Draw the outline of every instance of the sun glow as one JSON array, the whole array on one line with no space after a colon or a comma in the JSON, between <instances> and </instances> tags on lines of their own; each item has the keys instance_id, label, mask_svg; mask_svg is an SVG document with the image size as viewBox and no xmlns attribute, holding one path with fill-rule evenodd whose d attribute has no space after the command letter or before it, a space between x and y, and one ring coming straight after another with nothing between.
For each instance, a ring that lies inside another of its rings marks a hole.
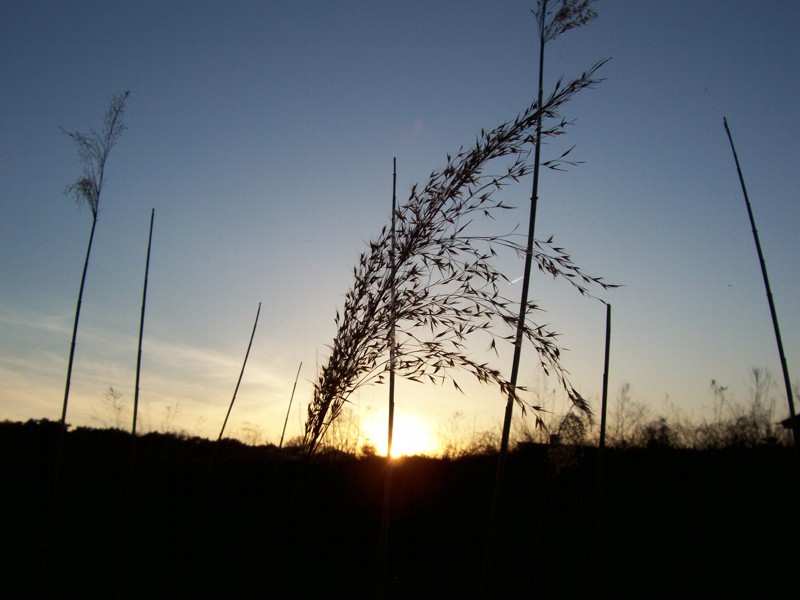
<instances>
[{"instance_id":1,"label":"sun glow","mask_svg":"<svg viewBox=\"0 0 800 600\"><path fill-rule=\"evenodd\" d=\"M426 421L413 415L395 413L391 457L396 458L403 456L424 455L436 455L438 451L437 439ZM387 452L387 433L388 423L386 418L381 419L376 418L363 425L370 443L374 444L379 454L385 456Z\"/></svg>"}]
</instances>

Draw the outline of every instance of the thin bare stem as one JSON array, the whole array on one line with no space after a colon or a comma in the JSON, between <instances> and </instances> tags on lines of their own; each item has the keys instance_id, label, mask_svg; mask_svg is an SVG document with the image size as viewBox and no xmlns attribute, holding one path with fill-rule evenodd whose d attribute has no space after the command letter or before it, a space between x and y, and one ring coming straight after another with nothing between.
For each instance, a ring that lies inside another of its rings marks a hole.
<instances>
[{"instance_id":1,"label":"thin bare stem","mask_svg":"<svg viewBox=\"0 0 800 600\"><path fill-rule=\"evenodd\" d=\"M800 425L796 416L792 389L775 306L772 292L767 272L765 260L761 246L750 202L739 161L726 118L723 118L724 125L732 150L749 218L760 265L769 307L782 370L790 417L792 424L793 437L798 463L800 469Z\"/></svg>"},{"instance_id":2,"label":"thin bare stem","mask_svg":"<svg viewBox=\"0 0 800 600\"><path fill-rule=\"evenodd\" d=\"M261 303L259 303L253 327L241 370L239 375L229 407L218 437L218 442L222 439L226 426L234 404L247 362L251 348L257 325L260 313Z\"/></svg>"},{"instance_id":3,"label":"thin bare stem","mask_svg":"<svg viewBox=\"0 0 800 600\"><path fill-rule=\"evenodd\" d=\"M377 598L382 599L385 594L385 578L387 566L388 555L392 486L392 455L395 405L395 377L397 354L396 336L397 302L397 287L396 283L397 267L396 216L397 211L396 200L396 158L393 159L391 231L390 236L390 297L389 350L389 393L387 451L385 467L384 486L384 497L378 555L377 584Z\"/></svg>"},{"instance_id":4,"label":"thin bare stem","mask_svg":"<svg viewBox=\"0 0 800 600\"><path fill-rule=\"evenodd\" d=\"M139 400L141 363L142 353L142 344L144 324L149 269L154 216L154 209L151 209L151 215L149 233L147 250L146 265L144 280L140 322L136 372L135 385L135 390L133 414L132 431L133 444L135 449Z\"/></svg>"},{"instance_id":5,"label":"thin bare stem","mask_svg":"<svg viewBox=\"0 0 800 600\"><path fill-rule=\"evenodd\" d=\"M285 420L283 427L281 436L278 448L280 450L283 445L284 439L289 417L297 383L302 366L302 362L301 360L294 382Z\"/></svg>"},{"instance_id":6,"label":"thin bare stem","mask_svg":"<svg viewBox=\"0 0 800 600\"><path fill-rule=\"evenodd\" d=\"M529 222L523 279L518 313L511 372L508 389L495 482L481 583L481 596L485 595L489 573L493 566L499 515L499 507L504 481L504 476L520 366L528 309L528 301L532 269L540 171L544 113L537 116L535 131L535 149ZM581 26L597 15L588 6L592 0L558 0L549 4L547 0L539 0L537 7L533 12L538 22L539 57L538 68L537 103L541 106L543 101L544 60L546 43L570 29ZM585 412L589 412L588 404L569 386L564 386L573 405Z\"/></svg>"}]
</instances>

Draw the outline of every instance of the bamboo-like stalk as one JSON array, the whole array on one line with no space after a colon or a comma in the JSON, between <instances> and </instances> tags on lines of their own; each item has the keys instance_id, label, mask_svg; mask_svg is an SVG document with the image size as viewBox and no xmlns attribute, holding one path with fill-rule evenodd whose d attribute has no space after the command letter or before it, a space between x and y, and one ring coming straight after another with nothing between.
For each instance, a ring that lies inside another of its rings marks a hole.
<instances>
[{"instance_id":1,"label":"bamboo-like stalk","mask_svg":"<svg viewBox=\"0 0 800 600\"><path fill-rule=\"evenodd\" d=\"M135 460L135 451L138 413L140 386L140 380L144 323L150 259L154 217L154 208L152 208L151 215L146 260L146 264L143 289L137 356L137 361L135 381L135 389L132 428L132 442L134 450L133 460Z\"/></svg>"},{"instance_id":2,"label":"bamboo-like stalk","mask_svg":"<svg viewBox=\"0 0 800 600\"><path fill-rule=\"evenodd\" d=\"M489 520L489 529L484 559L481 588L482 596L486 593L487 578L494 559L500 498L502 493L514 406L516 400L517 386L527 315L529 308L528 301L534 252L535 232L541 160L542 120L543 114L538 114L535 129L535 142L531 197L524 271L514 344L514 349L498 459L493 497ZM548 6L548 0L539 0L538 9L533 11L538 21L539 52L537 98L537 105L541 106L543 102L543 80L545 49L546 43L562 33L584 24L597 15L588 7L592 0L578 2L567 0L556 0L556 4L561 6L555 14Z\"/></svg>"},{"instance_id":3,"label":"bamboo-like stalk","mask_svg":"<svg viewBox=\"0 0 800 600\"><path fill-rule=\"evenodd\" d=\"M395 387L396 353L397 348L395 337L396 333L397 293L396 274L397 268L396 245L396 180L397 176L396 167L396 158L393 158L393 183L392 198L390 262L391 266L390 284L391 288L390 297L389 357L389 405L387 451L387 459L391 459L392 451L395 402Z\"/></svg>"},{"instance_id":4,"label":"bamboo-like stalk","mask_svg":"<svg viewBox=\"0 0 800 600\"><path fill-rule=\"evenodd\" d=\"M610 352L611 330L611 304L606 302L606 322L605 341L604 364L604 368L602 386L600 430L599 446L602 457L602 452L605 447L606 425L608 387L609 372Z\"/></svg>"},{"instance_id":5,"label":"bamboo-like stalk","mask_svg":"<svg viewBox=\"0 0 800 600\"><path fill-rule=\"evenodd\" d=\"M74 359L79 321L81 310L85 284L97 221L97 216L93 215L91 230L83 267L75 313L73 327L68 363L64 397L60 422L63 433L66 422L66 418Z\"/></svg>"},{"instance_id":6,"label":"bamboo-like stalk","mask_svg":"<svg viewBox=\"0 0 800 600\"><path fill-rule=\"evenodd\" d=\"M395 402L396 335L396 304L397 300L396 279L396 175L396 156L393 161L392 207L390 239L390 294L389 353L389 395L388 418L387 449L384 484L384 496L379 547L379 565L377 573L377 598L381 600L385 594L385 581L387 568L391 505L392 471L392 454Z\"/></svg>"},{"instance_id":7,"label":"bamboo-like stalk","mask_svg":"<svg viewBox=\"0 0 800 600\"><path fill-rule=\"evenodd\" d=\"M786 358L782 341L776 309L768 276L765 260L759 238L749 197L738 157L727 120L724 116L723 120L734 158L740 183L744 198L753 235L769 306L784 382L792 427L794 444L799 468L800 468L800 425L796 416L792 390Z\"/></svg>"},{"instance_id":8,"label":"bamboo-like stalk","mask_svg":"<svg viewBox=\"0 0 800 600\"><path fill-rule=\"evenodd\" d=\"M594 505L594 542L593 552L595 558L593 562L595 589L603 589L602 582L605 576L606 562L602 546L605 535L605 477L604 468L607 406L610 354L611 330L611 304L606 302L606 318L604 364L602 384L600 431L598 450Z\"/></svg>"},{"instance_id":9,"label":"bamboo-like stalk","mask_svg":"<svg viewBox=\"0 0 800 600\"><path fill-rule=\"evenodd\" d=\"M137 421L139 400L142 346L150 259L154 218L154 208L151 212L143 288L138 342L132 427L131 434L131 450L129 466L125 511L125 520L123 524L123 550L129 554L123 562L123 569L127 569L126 577L122 577L118 580L119 590L120 594L125 583L135 570L134 566L137 562L134 549L131 544L131 525L137 521L137 506L135 500L137 481L137 452L136 448L137 438Z\"/></svg>"},{"instance_id":10,"label":"bamboo-like stalk","mask_svg":"<svg viewBox=\"0 0 800 600\"><path fill-rule=\"evenodd\" d=\"M249 355L256 330L261 308L261 302L259 302L258 308L253 327L241 370L234 390L232 398L217 440L219 442L222 438L236 398Z\"/></svg>"},{"instance_id":11,"label":"bamboo-like stalk","mask_svg":"<svg viewBox=\"0 0 800 600\"><path fill-rule=\"evenodd\" d=\"M109 154L126 128L123 122L124 108L129 92L127 91L113 97L104 118L104 127L100 133L91 128L89 133L61 130L75 142L83 169L83 175L64 189L65 194L72 197L79 206L87 204L93 217L80 283L74 318L58 437L56 446L53 478L52 503L51 512L55 512L58 501L60 481L60 474L64 442L67 425L66 421L79 322L88 269L98 217L100 199L104 185L106 164Z\"/></svg>"},{"instance_id":12,"label":"bamboo-like stalk","mask_svg":"<svg viewBox=\"0 0 800 600\"><path fill-rule=\"evenodd\" d=\"M526 318L532 267L533 249L538 201L538 190L541 156L542 114L538 115L535 130L535 141L532 186L530 201L529 225L521 296L515 336L510 385L504 418L501 442L500 455L501 459L498 465L497 483L502 485L502 477L509 441L515 392L517 384L523 341L524 325ZM543 81L544 53L546 41L545 32L547 4L547 0L542 0L542 15L539 21L539 55L537 97L538 106L542 104L543 96Z\"/></svg>"},{"instance_id":13,"label":"bamboo-like stalk","mask_svg":"<svg viewBox=\"0 0 800 600\"><path fill-rule=\"evenodd\" d=\"M61 428L58 446L59 455L63 442L63 437L66 426L66 420L79 321L89 262L98 216L100 199L104 184L105 166L111 150L126 128L122 120L125 103L130 92L126 91L112 98L104 119L104 129L99 133L92 128L88 134L61 130L74 141L78 149L79 157L83 165L84 174L77 181L66 188L65 193L74 198L77 204L89 206L92 214L92 224L80 284L73 326L60 424Z\"/></svg>"},{"instance_id":14,"label":"bamboo-like stalk","mask_svg":"<svg viewBox=\"0 0 800 600\"><path fill-rule=\"evenodd\" d=\"M54 457L54 465L51 486L52 484L48 517L49 525L43 545L43 554L44 572L48 572L51 564L57 558L51 555L54 534L58 540L57 532L61 526L60 519L59 520L62 470L66 429L66 418L70 389L79 320L87 272L97 221L97 215L93 213L93 218L81 279L75 313L68 363L64 396L59 428Z\"/></svg>"},{"instance_id":15,"label":"bamboo-like stalk","mask_svg":"<svg viewBox=\"0 0 800 600\"><path fill-rule=\"evenodd\" d=\"M126 91L113 97L105 115L103 128L99 133L92 128L87 134L74 131L61 130L75 142L83 169L83 175L65 188L65 194L72 197L79 206L86 204L92 213L92 223L80 283L74 318L58 437L56 445L50 504L49 510L48 537L44 544L45 574L50 561L56 559L49 554L52 550L50 536L58 531L61 525L59 512L61 475L64 441L67 425L66 421L79 322L89 262L98 219L99 205L104 184L106 163L110 152L126 128L123 122L124 108L130 92Z\"/></svg>"}]
</instances>

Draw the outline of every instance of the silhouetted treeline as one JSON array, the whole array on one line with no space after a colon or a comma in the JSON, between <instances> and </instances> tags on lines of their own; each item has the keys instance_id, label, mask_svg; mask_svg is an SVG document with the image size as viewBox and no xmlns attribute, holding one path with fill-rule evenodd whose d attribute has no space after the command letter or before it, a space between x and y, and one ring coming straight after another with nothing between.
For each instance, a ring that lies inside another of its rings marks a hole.
<instances>
[{"instance_id":1,"label":"silhouetted treeline","mask_svg":"<svg viewBox=\"0 0 800 600\"><path fill-rule=\"evenodd\" d=\"M27 423L0 423L0 452L3 528L3 596L10 598L373 598L373 570L381 520L384 459L331 453L306 462L299 454L269 446L251 447L229 439L221 442L151 433L137 439L135 464L131 460L131 436L121 431L79 428L67 433L57 489L52 484L59 423L32 420ZM509 458L499 534L501 553L491 573L491 598L743 598L784 596L793 587L797 556L791 549L800 532L792 514L800 499L800 487L793 449L777 445L700 451L659 447L606 450L601 488L598 484L596 448L523 444ZM416 457L394 462L387 598L476 598L479 587L496 455L484 454L451 460Z\"/></svg>"}]
</instances>

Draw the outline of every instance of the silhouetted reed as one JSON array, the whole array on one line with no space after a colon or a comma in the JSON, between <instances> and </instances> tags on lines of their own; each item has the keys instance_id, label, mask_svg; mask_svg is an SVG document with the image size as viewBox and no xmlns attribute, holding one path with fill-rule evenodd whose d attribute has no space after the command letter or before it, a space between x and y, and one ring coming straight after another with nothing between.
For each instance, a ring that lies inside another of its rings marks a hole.
<instances>
[{"instance_id":1,"label":"silhouetted reed","mask_svg":"<svg viewBox=\"0 0 800 600\"><path fill-rule=\"evenodd\" d=\"M774 331L783 377L792 428L793 438L795 444L798 469L800 469L800 424L797 423L792 388L776 310L773 296L766 268L766 264L754 218L752 208L739 161L728 124L727 119L723 118L724 125L734 158L746 206L760 265Z\"/></svg>"},{"instance_id":2,"label":"silhouetted reed","mask_svg":"<svg viewBox=\"0 0 800 600\"><path fill-rule=\"evenodd\" d=\"M261 302L259 302L256 316L254 322L253 327L245 355L242 366L233 394L232 398L230 403L217 440L218 444L222 440L226 426L230 416L242 379L252 345L257 326L261 308Z\"/></svg>"},{"instance_id":3,"label":"silhouetted reed","mask_svg":"<svg viewBox=\"0 0 800 600\"><path fill-rule=\"evenodd\" d=\"M534 250L540 168L545 163L541 163L541 152L544 114L540 113L535 124L533 174L525 262L514 342L514 350L508 388L492 506L490 513L489 528L481 585L481 596L485 595L486 579L493 560L500 498L503 487L504 473L512 421L520 368L522 350L529 309L528 304ZM532 12L537 19L539 48L537 101L540 106L543 102L544 57L546 44L567 31L582 26L597 16L589 6L593 0L539 0ZM588 406L581 398L568 391L574 406L589 414Z\"/></svg>"},{"instance_id":4,"label":"silhouetted reed","mask_svg":"<svg viewBox=\"0 0 800 600\"><path fill-rule=\"evenodd\" d=\"M518 313L508 394L502 433L496 486L498 490L502 485L502 474L505 457L507 453L512 420L513 406L516 400L516 391L528 310L528 302L534 254L536 217L537 213L539 180L541 166L553 166L549 162L541 163L541 141L544 134L543 121L547 114L539 113L535 124L534 137L534 159L532 167L532 182L525 262ZM539 48L537 99L538 105L543 105L544 89L543 85L545 48L546 44L567 31L582 26L597 16L595 11L590 8L591 0L539 0L536 8L531 11L537 19ZM576 402L577 407L588 412L588 408L584 403ZM562 159L572 150L570 149L562 155Z\"/></svg>"},{"instance_id":5,"label":"silhouetted reed","mask_svg":"<svg viewBox=\"0 0 800 600\"><path fill-rule=\"evenodd\" d=\"M413 186L408 201L396 210L395 263L392 259L392 235L386 226L361 256L353 272L355 282L345 297L343 311L336 313L337 332L315 387L313 400L309 405L304 438L305 450L311 454L352 393L364 385L382 381L389 367L390 327L396 322L396 372L411 381L442 383L449 380L460 390L451 370L461 368L483 383L496 384L505 394L510 393L523 410L539 408L526 403L498 370L471 357L467 345L477 334L486 333L495 352L497 339L514 342L513 330L517 324L517 304L504 296L499 283L509 281L493 264L499 250L509 249L524 257L526 249L514 232L501 235L479 235L474 232L479 221L511 207L494 198L494 193L531 172L528 156L535 142L532 132L542 118L555 123L542 131L543 138L563 135L568 122L559 116L559 109L578 92L599 83L596 73L606 61L600 61L567 85L560 80L544 103L535 102L516 118L488 131L481 131L473 147L450 156L444 169L432 173L424 187ZM566 279L583 295L590 285L609 287L601 278L586 275L552 239L534 244L532 258L543 272ZM555 375L574 404L584 410L588 404L570 383L561 361L555 332L525 319L523 337L533 343L544 371ZM508 159L499 175L487 172L488 164L503 158ZM558 169L569 151L543 165ZM537 309L535 304L527 303L527 313ZM391 303L394 278L396 304Z\"/></svg>"},{"instance_id":6,"label":"silhouetted reed","mask_svg":"<svg viewBox=\"0 0 800 600\"><path fill-rule=\"evenodd\" d=\"M54 546L58 541L58 533L64 522L64 508L61 496L61 471L67 425L66 420L79 321L88 268L98 216L100 200L104 185L106 163L110 152L126 128L122 119L129 92L125 91L112 98L104 118L103 128L99 133L91 127L89 133L61 130L76 143L84 174L65 188L65 194L72 197L79 206L86 204L91 211L92 223L81 278L76 305L67 370L64 396L56 446L49 511L47 518L48 527L42 547L43 572L49 572L53 566L61 562L61 558L55 555Z\"/></svg>"},{"instance_id":7,"label":"silhouetted reed","mask_svg":"<svg viewBox=\"0 0 800 600\"><path fill-rule=\"evenodd\" d=\"M147 290L153 229L154 215L154 208L151 213L145 270L140 318L139 338L138 340L134 403L132 427L132 435L134 447L135 443L137 427L139 399L142 349L142 341L143 337Z\"/></svg>"},{"instance_id":8,"label":"silhouetted reed","mask_svg":"<svg viewBox=\"0 0 800 600\"><path fill-rule=\"evenodd\" d=\"M88 134L63 130L76 144L80 161L83 167L83 175L75 182L65 188L65 194L72 197L79 206L85 204L89 206L92 216L92 225L81 280L77 302L69 358L61 420L62 434L66 424L66 417L80 312L86 277L97 220L101 195L105 180L105 169L107 160L111 150L126 129L122 119L129 90L113 97L104 118L104 125L102 131L98 132L91 128Z\"/></svg>"}]
</instances>

